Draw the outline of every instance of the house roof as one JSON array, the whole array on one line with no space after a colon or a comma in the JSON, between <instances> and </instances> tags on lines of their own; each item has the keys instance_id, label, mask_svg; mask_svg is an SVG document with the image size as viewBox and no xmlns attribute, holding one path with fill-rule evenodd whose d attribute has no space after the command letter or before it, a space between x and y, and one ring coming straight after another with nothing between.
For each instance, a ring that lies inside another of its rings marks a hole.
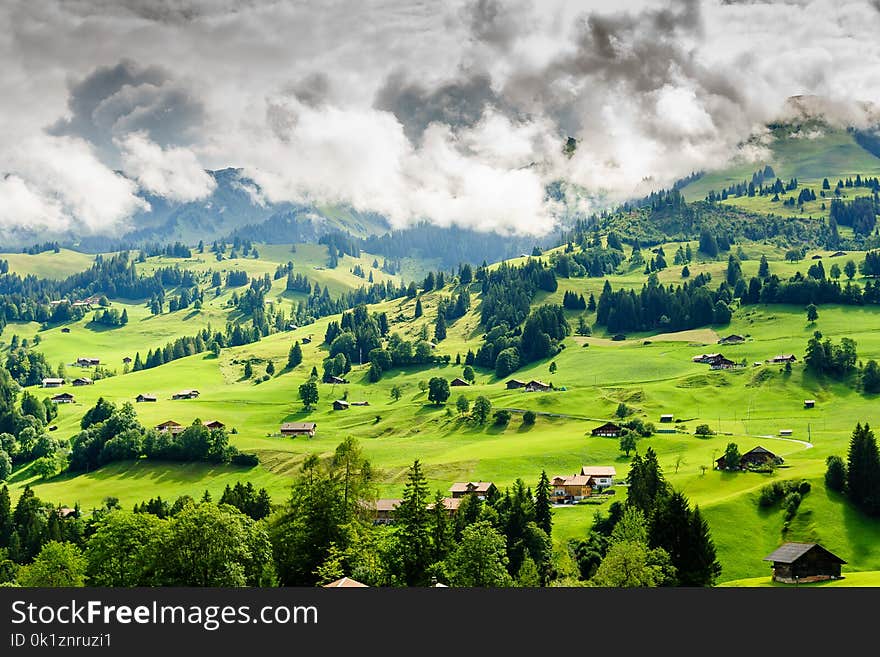
<instances>
[{"instance_id":1,"label":"house roof","mask_svg":"<svg viewBox=\"0 0 880 657\"><path fill-rule=\"evenodd\" d=\"M470 385L467 381L459 377L455 377L451 382L452 385L466 386Z\"/></svg>"},{"instance_id":2,"label":"house roof","mask_svg":"<svg viewBox=\"0 0 880 657\"><path fill-rule=\"evenodd\" d=\"M530 380L527 385L531 386L550 387L548 383L543 382L539 380Z\"/></svg>"},{"instance_id":3,"label":"house roof","mask_svg":"<svg viewBox=\"0 0 880 657\"><path fill-rule=\"evenodd\" d=\"M511 379L507 381L506 380L506 384L512 384L526 385L526 382L521 380L515 379Z\"/></svg>"},{"instance_id":4,"label":"house roof","mask_svg":"<svg viewBox=\"0 0 880 657\"><path fill-rule=\"evenodd\" d=\"M316 429L316 423L312 422L289 422L281 424L281 430L302 431L310 431Z\"/></svg>"},{"instance_id":5,"label":"house roof","mask_svg":"<svg viewBox=\"0 0 880 657\"><path fill-rule=\"evenodd\" d=\"M621 431L622 427L612 422L606 422L606 423L594 428L592 431L597 431L605 429L610 430Z\"/></svg>"},{"instance_id":6,"label":"house roof","mask_svg":"<svg viewBox=\"0 0 880 657\"><path fill-rule=\"evenodd\" d=\"M58 398L73 399L74 395L68 392L64 392L59 394L54 395L51 399L60 399Z\"/></svg>"},{"instance_id":7,"label":"house roof","mask_svg":"<svg viewBox=\"0 0 880 657\"><path fill-rule=\"evenodd\" d=\"M848 563L832 553L817 543L808 543L788 542L780 547L762 560L771 562L790 564L796 561L808 552L816 548L824 552L831 558L839 563L843 564Z\"/></svg>"},{"instance_id":8,"label":"house roof","mask_svg":"<svg viewBox=\"0 0 880 657\"><path fill-rule=\"evenodd\" d=\"M493 482L485 482L480 481L480 482L455 482L449 490L452 492L471 492L484 493L488 492L490 488L494 486Z\"/></svg>"},{"instance_id":9,"label":"house roof","mask_svg":"<svg viewBox=\"0 0 880 657\"><path fill-rule=\"evenodd\" d=\"M591 476L587 475L579 474L578 475L566 476L558 476L553 478L552 481L555 482L561 480L561 485L572 486L585 486L589 484Z\"/></svg>"},{"instance_id":10,"label":"house roof","mask_svg":"<svg viewBox=\"0 0 880 657\"><path fill-rule=\"evenodd\" d=\"M206 422L204 422L202 426L211 427L209 426L225 427L224 423L218 420L211 420Z\"/></svg>"},{"instance_id":11,"label":"house roof","mask_svg":"<svg viewBox=\"0 0 880 657\"><path fill-rule=\"evenodd\" d=\"M394 499L377 499L374 507L376 511L382 511L389 512L394 510L401 503L401 499L396 498Z\"/></svg>"},{"instance_id":12,"label":"house roof","mask_svg":"<svg viewBox=\"0 0 880 657\"><path fill-rule=\"evenodd\" d=\"M137 397L137 398L150 399L157 399L157 395L150 393L140 393Z\"/></svg>"},{"instance_id":13,"label":"house roof","mask_svg":"<svg viewBox=\"0 0 880 657\"><path fill-rule=\"evenodd\" d=\"M334 400L333 404L336 404L345 406L349 406L351 402L344 400L336 399L338 400Z\"/></svg>"},{"instance_id":14,"label":"house roof","mask_svg":"<svg viewBox=\"0 0 880 657\"><path fill-rule=\"evenodd\" d=\"M80 377L73 380L73 383L79 382L92 383L93 381L91 378L87 377Z\"/></svg>"},{"instance_id":15,"label":"house roof","mask_svg":"<svg viewBox=\"0 0 880 657\"><path fill-rule=\"evenodd\" d=\"M51 383L55 383L62 384L66 381L62 378L45 378L41 380L43 384Z\"/></svg>"},{"instance_id":16,"label":"house roof","mask_svg":"<svg viewBox=\"0 0 880 657\"><path fill-rule=\"evenodd\" d=\"M359 582L355 580L348 577L344 577L324 585L322 586L325 588L329 588L368 587L368 585Z\"/></svg>"},{"instance_id":17,"label":"house roof","mask_svg":"<svg viewBox=\"0 0 880 657\"><path fill-rule=\"evenodd\" d=\"M175 394L180 396L184 395L199 394L199 391L195 389L185 389L187 390L182 390Z\"/></svg>"},{"instance_id":18,"label":"house roof","mask_svg":"<svg viewBox=\"0 0 880 657\"><path fill-rule=\"evenodd\" d=\"M168 420L158 425L157 424L157 428L161 427L182 426L181 424L173 420Z\"/></svg>"},{"instance_id":19,"label":"house roof","mask_svg":"<svg viewBox=\"0 0 880 657\"><path fill-rule=\"evenodd\" d=\"M612 466L582 466L580 474L595 477L601 477L616 476L616 469Z\"/></svg>"}]
</instances>

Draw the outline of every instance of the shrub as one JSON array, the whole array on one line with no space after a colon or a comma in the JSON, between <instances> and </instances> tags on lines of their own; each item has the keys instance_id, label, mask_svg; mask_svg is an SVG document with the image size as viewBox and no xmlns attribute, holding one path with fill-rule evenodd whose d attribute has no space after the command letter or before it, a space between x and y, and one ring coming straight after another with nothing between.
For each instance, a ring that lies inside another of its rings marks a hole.
<instances>
[{"instance_id":1,"label":"shrub","mask_svg":"<svg viewBox=\"0 0 880 657\"><path fill-rule=\"evenodd\" d=\"M259 459L256 454L246 453L238 453L231 457L231 463L234 465L238 465L250 467L256 467L259 463Z\"/></svg>"},{"instance_id":2,"label":"shrub","mask_svg":"<svg viewBox=\"0 0 880 657\"><path fill-rule=\"evenodd\" d=\"M529 426L534 425L536 419L536 415L534 411L528 410L524 412L522 421L523 425Z\"/></svg>"},{"instance_id":3,"label":"shrub","mask_svg":"<svg viewBox=\"0 0 880 657\"><path fill-rule=\"evenodd\" d=\"M700 436L708 436L715 435L715 432L710 428L708 424L699 424L695 429L695 435Z\"/></svg>"},{"instance_id":4,"label":"shrub","mask_svg":"<svg viewBox=\"0 0 880 657\"><path fill-rule=\"evenodd\" d=\"M493 416L496 425L505 426L508 424L511 418L511 413L506 410L502 409L495 412Z\"/></svg>"}]
</instances>

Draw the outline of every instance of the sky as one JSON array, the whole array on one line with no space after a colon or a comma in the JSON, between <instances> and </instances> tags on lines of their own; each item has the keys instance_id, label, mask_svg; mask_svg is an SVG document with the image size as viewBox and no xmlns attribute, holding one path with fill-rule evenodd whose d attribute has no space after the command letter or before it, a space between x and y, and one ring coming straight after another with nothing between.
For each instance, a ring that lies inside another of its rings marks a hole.
<instances>
[{"instance_id":1,"label":"sky","mask_svg":"<svg viewBox=\"0 0 880 657\"><path fill-rule=\"evenodd\" d=\"M312 1L196 0L2 0L0 8L0 138L0 231L19 225L37 230L116 234L132 227L132 214L149 208L144 192L182 203L208 198L216 183L204 170L235 167L259 184L263 200L346 204L385 215L395 228L421 221L538 236L552 230L562 209L545 194L547 183L565 179L590 193L572 201L591 211L590 198L624 200L667 185L694 171L721 168L735 159L758 159L767 154L743 142L768 123L792 113L791 95L815 95L814 105L832 121L866 128L875 120L869 105L880 101L880 0L790 0L786 2L670 1L471 0L440 3L411 0ZM565 157L562 147L570 136L578 140L574 156Z\"/></svg>"}]
</instances>

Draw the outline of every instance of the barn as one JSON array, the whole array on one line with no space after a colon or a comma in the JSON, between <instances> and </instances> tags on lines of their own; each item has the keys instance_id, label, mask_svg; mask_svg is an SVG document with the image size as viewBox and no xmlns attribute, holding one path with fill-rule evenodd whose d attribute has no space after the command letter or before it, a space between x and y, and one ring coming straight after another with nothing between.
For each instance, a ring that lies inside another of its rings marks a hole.
<instances>
[{"instance_id":1,"label":"barn","mask_svg":"<svg viewBox=\"0 0 880 657\"><path fill-rule=\"evenodd\" d=\"M784 544L762 560L772 562L772 577L774 581L786 583L793 583L819 581L841 578L841 565L847 563L817 543L804 543L790 542Z\"/></svg>"}]
</instances>

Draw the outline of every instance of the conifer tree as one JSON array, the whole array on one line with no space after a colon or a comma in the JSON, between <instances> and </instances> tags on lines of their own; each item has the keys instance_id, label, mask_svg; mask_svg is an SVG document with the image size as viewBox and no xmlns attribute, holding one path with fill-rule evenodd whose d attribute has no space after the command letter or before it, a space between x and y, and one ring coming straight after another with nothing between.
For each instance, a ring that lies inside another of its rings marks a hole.
<instances>
[{"instance_id":1,"label":"conifer tree","mask_svg":"<svg viewBox=\"0 0 880 657\"><path fill-rule=\"evenodd\" d=\"M432 553L429 512L427 508L428 500L428 487L418 459L410 467L402 499L394 513L394 517L398 530L398 559L401 572L397 573L408 586L423 586L427 584L427 569L431 565Z\"/></svg>"},{"instance_id":2,"label":"conifer tree","mask_svg":"<svg viewBox=\"0 0 880 657\"><path fill-rule=\"evenodd\" d=\"M550 497L551 489L550 483L545 471L543 469L536 489L535 506L535 523L550 537L552 528L552 514Z\"/></svg>"}]
</instances>

